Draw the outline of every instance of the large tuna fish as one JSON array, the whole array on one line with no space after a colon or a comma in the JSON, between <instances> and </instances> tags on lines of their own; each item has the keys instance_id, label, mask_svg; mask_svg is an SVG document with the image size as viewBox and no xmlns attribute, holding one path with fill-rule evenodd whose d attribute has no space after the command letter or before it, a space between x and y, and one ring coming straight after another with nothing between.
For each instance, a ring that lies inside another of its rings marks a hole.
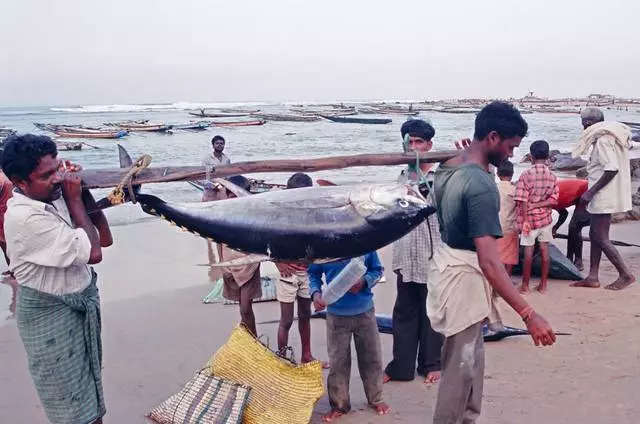
<instances>
[{"instance_id":1,"label":"large tuna fish","mask_svg":"<svg viewBox=\"0 0 640 424\"><path fill-rule=\"evenodd\" d=\"M324 187L311 187L276 191L214 202L179 204L168 203L152 195L140 194L135 196L145 212L159 216L186 230L250 255L238 260L217 264L222 265L234 265L265 260L319 263L359 256L378 249L404 236L435 211L412 186L400 184L376 184L370 185Z\"/></svg>"}]
</instances>

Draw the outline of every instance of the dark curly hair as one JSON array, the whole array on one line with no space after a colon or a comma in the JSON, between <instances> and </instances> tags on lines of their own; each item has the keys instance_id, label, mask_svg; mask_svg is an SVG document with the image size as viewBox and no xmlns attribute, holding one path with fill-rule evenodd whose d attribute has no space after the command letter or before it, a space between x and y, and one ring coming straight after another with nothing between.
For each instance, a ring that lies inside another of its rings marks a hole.
<instances>
[{"instance_id":1,"label":"dark curly hair","mask_svg":"<svg viewBox=\"0 0 640 424\"><path fill-rule=\"evenodd\" d=\"M31 173L37 168L42 157L49 155L57 157L57 147L50 137L32 134L24 134L22 135L12 135L4 141L0 162L3 171L9 179L14 178L21 180L26 181Z\"/></svg>"},{"instance_id":2,"label":"dark curly hair","mask_svg":"<svg viewBox=\"0 0 640 424\"><path fill-rule=\"evenodd\" d=\"M419 137L423 139L428 141L432 139L435 135L435 130L433 126L427 122L423 120L419 119L408 119L401 127L401 134L404 140L405 135L408 134L412 137Z\"/></svg>"},{"instance_id":3,"label":"dark curly hair","mask_svg":"<svg viewBox=\"0 0 640 424\"><path fill-rule=\"evenodd\" d=\"M313 182L310 176L304 173L296 173L291 176L288 180L286 186L287 189L296 188L309 187L313 185Z\"/></svg>"},{"instance_id":4,"label":"dark curly hair","mask_svg":"<svg viewBox=\"0 0 640 424\"><path fill-rule=\"evenodd\" d=\"M476 116L474 138L476 140L483 140L490 132L495 131L503 139L510 138L515 136L526 137L528 130L528 125L524 118L520 114L519 110L509 103L500 101L494 101L484 107Z\"/></svg>"}]
</instances>

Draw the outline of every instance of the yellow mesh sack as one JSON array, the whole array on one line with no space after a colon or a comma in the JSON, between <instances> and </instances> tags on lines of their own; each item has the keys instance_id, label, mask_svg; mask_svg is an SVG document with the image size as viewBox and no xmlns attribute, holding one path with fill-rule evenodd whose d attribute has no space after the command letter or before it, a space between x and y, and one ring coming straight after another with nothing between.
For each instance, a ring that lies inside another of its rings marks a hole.
<instances>
[{"instance_id":1,"label":"yellow mesh sack","mask_svg":"<svg viewBox=\"0 0 640 424\"><path fill-rule=\"evenodd\" d=\"M310 420L314 406L324 392L321 363L317 361L304 364L295 364L278 356L259 341L242 325L238 325L233 331L228 341L216 352L207 365L213 375L235 381L251 387L250 397L243 415L243 424L307 424Z\"/></svg>"}]
</instances>

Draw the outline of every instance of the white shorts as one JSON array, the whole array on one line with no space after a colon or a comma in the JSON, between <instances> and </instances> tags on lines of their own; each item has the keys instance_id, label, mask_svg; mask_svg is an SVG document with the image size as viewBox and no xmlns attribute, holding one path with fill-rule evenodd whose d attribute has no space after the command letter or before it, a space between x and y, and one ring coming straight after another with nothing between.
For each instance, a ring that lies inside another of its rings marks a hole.
<instances>
[{"instance_id":1,"label":"white shorts","mask_svg":"<svg viewBox=\"0 0 640 424\"><path fill-rule=\"evenodd\" d=\"M524 233L521 233L520 238L520 242L521 246L534 246L536 241L541 242L551 242L553 239L552 230L553 224L548 224L550 225L540 228L531 230L529 234L525 235Z\"/></svg>"},{"instance_id":2,"label":"white shorts","mask_svg":"<svg viewBox=\"0 0 640 424\"><path fill-rule=\"evenodd\" d=\"M310 299L310 284L306 272L302 273L296 273L291 276L286 278L282 277L278 280L276 287L277 291L277 301L285 303L293 303L297 297L306 299Z\"/></svg>"}]
</instances>

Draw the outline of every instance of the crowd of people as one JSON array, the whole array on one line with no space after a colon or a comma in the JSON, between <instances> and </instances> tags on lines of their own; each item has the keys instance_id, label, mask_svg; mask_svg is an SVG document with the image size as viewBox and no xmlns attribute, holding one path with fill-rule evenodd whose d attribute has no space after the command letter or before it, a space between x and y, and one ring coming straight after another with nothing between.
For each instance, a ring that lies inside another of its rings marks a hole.
<instances>
[{"instance_id":1,"label":"crowd of people","mask_svg":"<svg viewBox=\"0 0 640 424\"><path fill-rule=\"evenodd\" d=\"M278 332L278 354L286 355L296 302L303 363L316 360L312 353L310 319L313 304L316 311L326 310L327 388L331 409L321 418L328 423L351 411L349 391L351 372L351 339L355 343L357 362L368 403L380 416L391 410L383 398L383 384L392 381L411 381L418 373L427 384L439 383L433 422L437 424L474 423L481 412L484 374L483 324L499 329L503 322L495 302L499 296L520 315L536 345L550 346L556 341L553 329L521 295L529 292L534 250L538 245L542 261L539 292L548 291L549 244L568 217L567 207L575 207L569 226L568 257L582 267L582 227L590 225L591 253L589 275L576 287L599 287L599 263L603 252L621 274L607 289L621 289L636 281L608 237L612 214L632 209L628 151L629 141L623 125L606 121L600 109L586 108L581 114L584 131L573 154L590 152L588 182L569 183L558 179L548 167L549 143L540 139L529 145L533 164L514 182L513 151L528 133L528 124L511 104L493 101L476 115L473 139L459 142L460 154L443 163L411 165L399 175L399 181L415 183L437 212L392 245L392 270L396 276L396 297L393 313L393 348L391 361L384 367L374 305L374 288L385 271L376 251L362 257L366 272L340 300L327 304L323 291L350 262L350 258L326 264L278 263L277 297L281 314ZM53 423L101 423L106 410L101 375L100 303L97 294L97 275L91 266L102 261L102 250L113 243L107 220L88 190L82 189L78 165L58 160L55 143L48 137L28 134L11 137L5 144L1 161L2 245L11 274L19 286L16 304L16 319L27 356L30 374L47 417ZM262 294L259 262L222 268L224 298L239 302L241 323L254 335L258 334L252 305ZM401 125L402 147L407 152L427 152L432 149L435 130L427 121L412 119ZM238 175L227 180L233 184L206 184L202 201L216 201L249 194L250 181ZM225 139L218 135L212 139L212 151L202 162L209 168L232 163L224 151ZM298 172L287 180L287 191L314 185L310 176ZM511 276L513 266L519 263L520 246L525 251L519 291ZM218 244L218 257L221 262L240 258L243 254ZM560 212L554 226L552 210Z\"/></svg>"}]
</instances>

